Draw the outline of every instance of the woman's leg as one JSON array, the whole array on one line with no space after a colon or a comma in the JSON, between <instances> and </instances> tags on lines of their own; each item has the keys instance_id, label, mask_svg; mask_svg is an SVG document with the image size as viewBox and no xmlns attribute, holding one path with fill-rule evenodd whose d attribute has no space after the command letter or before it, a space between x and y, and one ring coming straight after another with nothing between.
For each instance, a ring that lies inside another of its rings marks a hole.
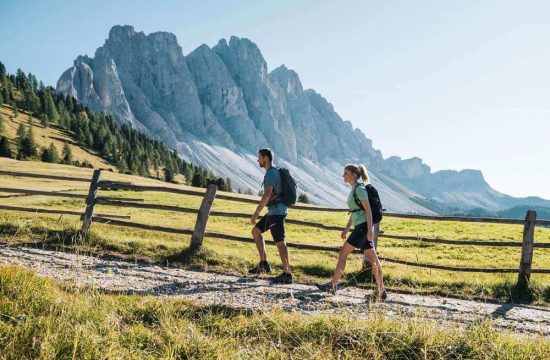
<instances>
[{"instance_id":1,"label":"woman's leg","mask_svg":"<svg viewBox=\"0 0 550 360\"><path fill-rule=\"evenodd\" d=\"M382 269L375 249L370 248L372 249L366 249L364 252L365 258L367 258L370 263L371 264L372 264L374 274L377 285L378 292L381 293L384 288L384 285Z\"/></svg>"},{"instance_id":2,"label":"woman's leg","mask_svg":"<svg viewBox=\"0 0 550 360\"><path fill-rule=\"evenodd\" d=\"M331 281L332 286L335 287L338 283L340 279L344 272L348 255L354 251L355 247L346 242L342 247L339 253L339 256L335 272Z\"/></svg>"},{"instance_id":3,"label":"woman's leg","mask_svg":"<svg viewBox=\"0 0 550 360\"><path fill-rule=\"evenodd\" d=\"M374 249L377 250L377 244L378 240L380 223L378 223L373 225L373 239ZM363 259L363 265L362 269L364 270L368 268L372 267L372 265L368 259L366 255L365 255Z\"/></svg>"}]
</instances>

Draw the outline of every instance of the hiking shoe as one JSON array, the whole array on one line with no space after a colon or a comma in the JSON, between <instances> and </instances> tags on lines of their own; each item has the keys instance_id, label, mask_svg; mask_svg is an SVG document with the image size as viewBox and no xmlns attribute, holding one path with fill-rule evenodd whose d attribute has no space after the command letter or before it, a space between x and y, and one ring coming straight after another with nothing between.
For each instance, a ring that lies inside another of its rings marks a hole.
<instances>
[{"instance_id":1,"label":"hiking shoe","mask_svg":"<svg viewBox=\"0 0 550 360\"><path fill-rule=\"evenodd\" d=\"M249 269L248 273L250 274L254 274L271 273L271 268L268 262L266 261L261 261L256 267Z\"/></svg>"},{"instance_id":2,"label":"hiking shoe","mask_svg":"<svg viewBox=\"0 0 550 360\"><path fill-rule=\"evenodd\" d=\"M323 292L325 292L329 293L333 295L336 294L337 288L335 287L329 282L330 283L322 284L316 284L317 288Z\"/></svg>"},{"instance_id":3,"label":"hiking shoe","mask_svg":"<svg viewBox=\"0 0 550 360\"><path fill-rule=\"evenodd\" d=\"M271 282L279 284L292 284L293 282L292 274L283 272L279 275L275 277L271 278Z\"/></svg>"},{"instance_id":4,"label":"hiking shoe","mask_svg":"<svg viewBox=\"0 0 550 360\"><path fill-rule=\"evenodd\" d=\"M387 300L387 293L385 289L380 292L372 293L367 294L366 297L367 301L370 302L382 302Z\"/></svg>"}]
</instances>

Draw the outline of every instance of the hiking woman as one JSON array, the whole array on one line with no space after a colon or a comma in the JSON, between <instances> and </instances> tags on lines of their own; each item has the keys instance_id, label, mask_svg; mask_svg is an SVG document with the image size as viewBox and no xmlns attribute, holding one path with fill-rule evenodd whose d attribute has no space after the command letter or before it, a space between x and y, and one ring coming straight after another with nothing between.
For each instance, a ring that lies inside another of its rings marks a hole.
<instances>
[{"instance_id":1,"label":"hiking woman","mask_svg":"<svg viewBox=\"0 0 550 360\"><path fill-rule=\"evenodd\" d=\"M386 300L387 296L383 280L382 269L373 242L373 218L368 195L365 185L369 183L369 178L366 169L363 165L358 165L352 164L345 167L343 177L345 182L349 184L352 188L347 200L347 204L350 210L350 218L345 228L341 234L342 239L346 239L350 228L353 224L353 230L341 248L335 272L331 281L325 284L317 284L317 287L321 290L332 293L336 293L338 283L344 272L348 255L352 253L355 248L361 249L368 260L372 265L377 287L377 300ZM362 207L356 202L360 201Z\"/></svg>"}]
</instances>

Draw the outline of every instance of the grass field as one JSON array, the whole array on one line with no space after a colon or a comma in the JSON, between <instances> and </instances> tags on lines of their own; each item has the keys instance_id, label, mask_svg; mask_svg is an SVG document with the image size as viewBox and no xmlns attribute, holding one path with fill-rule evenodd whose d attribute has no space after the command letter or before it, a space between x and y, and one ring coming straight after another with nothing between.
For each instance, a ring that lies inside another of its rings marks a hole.
<instances>
[{"instance_id":1,"label":"grass field","mask_svg":"<svg viewBox=\"0 0 550 360\"><path fill-rule=\"evenodd\" d=\"M516 274L494 274L460 273L420 268L384 262L385 277L389 288L430 293L440 293L470 297L482 297L506 300L511 297L518 300L515 290ZM457 266L494 267L518 267L521 247L491 247L430 244L381 238L379 242L380 255L406 260ZM118 227L96 223L92 225L92 235L88 243L80 245L80 249L96 253L112 252L159 262L177 259L188 247L190 236ZM521 241L522 225L512 225L414 220L386 217L382 223L382 229L388 234L414 235L447 239ZM81 225L78 217L27 213L0 210L0 237L3 241L20 242L71 244L70 234ZM257 262L257 254L253 244L206 238L201 255L188 260L195 266L240 273ZM337 254L332 253L291 249L293 271L299 281L326 281L334 269ZM130 209L97 205L96 212L132 216L130 221L161 226L192 229L197 215L152 210ZM69 190L75 193L87 194L88 183L0 176L0 187L16 187L39 190ZM24 162L0 158L0 169L82 177L91 177L92 170L69 166L32 162ZM110 191L100 190L99 194L124 198L143 198L146 203L174 205L198 208L202 197L150 192ZM288 225L288 242L339 246L342 241L338 232L300 226ZM83 201L40 196L0 197L0 204L44 208L83 210ZM247 219L210 217L206 231L245 236L250 236L251 225ZM290 210L289 218L306 220L341 226L345 224L347 215L343 213L317 212ZM533 274L531 292L521 300L539 303L550 303L550 275ZM186 188L182 185L167 184L154 180L103 171L102 179L130 181L135 184L172 186ZM216 199L212 210L253 213L255 205ZM361 266L360 255L354 255L349 260L346 279L365 281L359 274ZM550 267L550 249L535 248L533 268ZM550 242L550 229L536 227L535 242ZM268 258L277 267L281 266L274 246L268 246Z\"/></svg>"},{"instance_id":2,"label":"grass field","mask_svg":"<svg viewBox=\"0 0 550 360\"><path fill-rule=\"evenodd\" d=\"M0 266L0 359L122 359L139 358L162 359L344 359L351 358L374 359L544 359L550 352L550 343L542 338L518 337L493 328L487 323L478 323L464 329L455 327L446 328L418 317L391 321L375 311L368 320L359 320L344 316L308 316L276 311L258 313L215 306L201 306L189 301L142 296L106 295L87 289L61 288L52 281L37 276L21 268Z\"/></svg>"}]
</instances>

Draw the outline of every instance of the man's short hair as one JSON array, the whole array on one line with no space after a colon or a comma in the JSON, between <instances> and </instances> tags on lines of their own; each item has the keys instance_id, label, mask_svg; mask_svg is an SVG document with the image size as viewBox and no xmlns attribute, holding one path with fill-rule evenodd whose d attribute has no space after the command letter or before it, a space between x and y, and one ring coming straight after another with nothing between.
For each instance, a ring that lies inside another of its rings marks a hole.
<instances>
[{"instance_id":1,"label":"man's short hair","mask_svg":"<svg viewBox=\"0 0 550 360\"><path fill-rule=\"evenodd\" d=\"M273 151L271 149L267 148L263 148L259 150L258 149L258 154L262 156L267 156L271 162L272 160L273 162Z\"/></svg>"}]
</instances>

